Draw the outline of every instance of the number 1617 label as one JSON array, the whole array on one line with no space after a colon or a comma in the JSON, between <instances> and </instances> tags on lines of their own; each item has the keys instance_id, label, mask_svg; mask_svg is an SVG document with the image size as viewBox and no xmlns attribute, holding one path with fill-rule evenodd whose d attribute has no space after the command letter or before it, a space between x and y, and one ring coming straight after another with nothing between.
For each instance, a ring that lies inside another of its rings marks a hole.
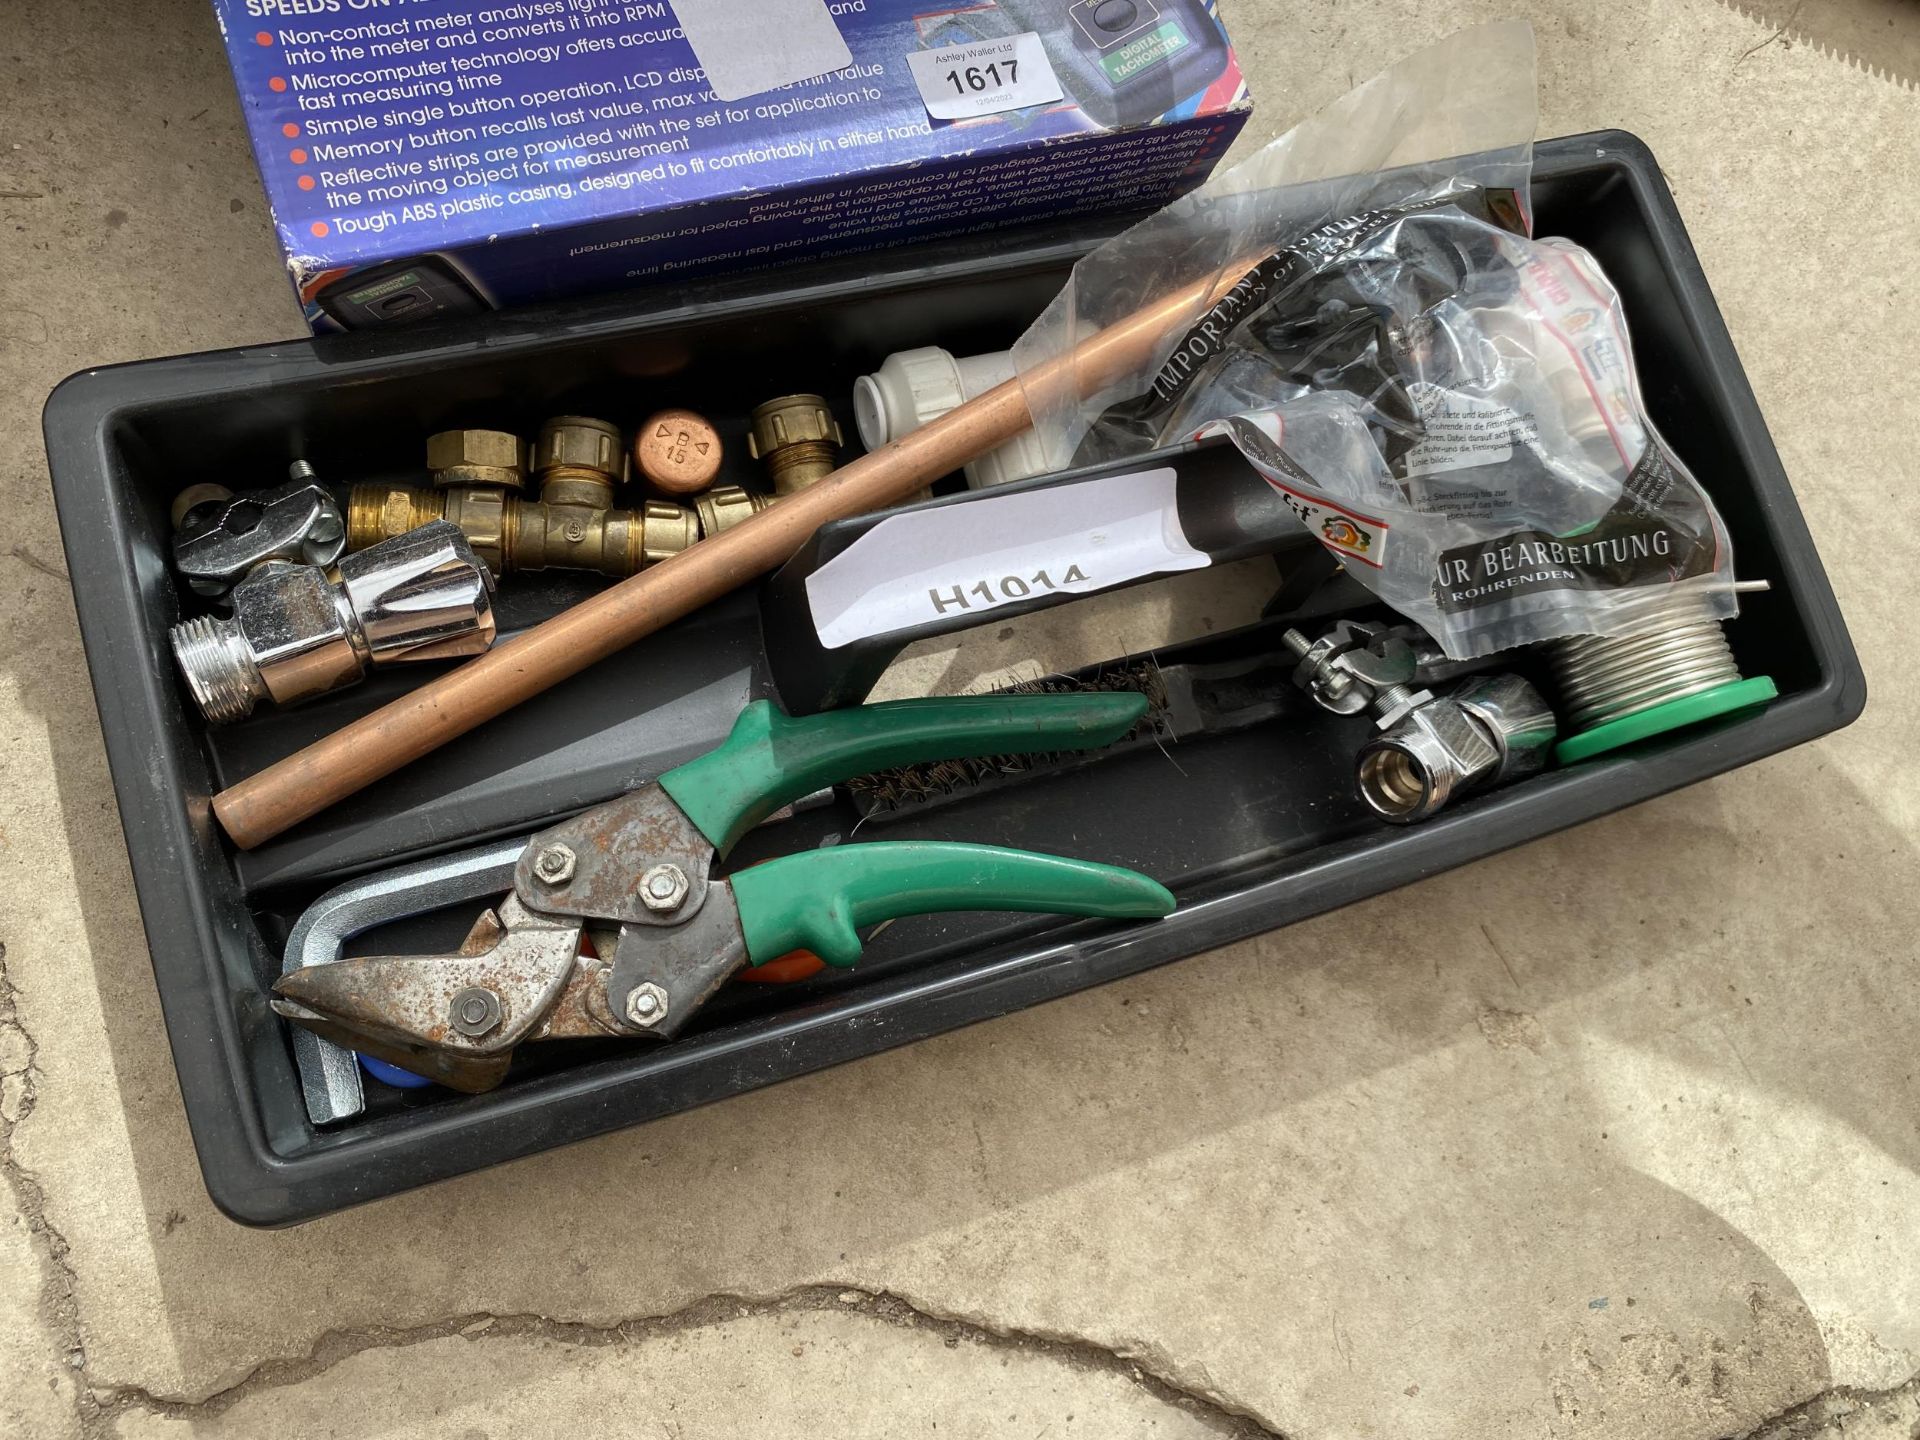
<instances>
[{"instance_id":1,"label":"number 1617 label","mask_svg":"<svg viewBox=\"0 0 1920 1440\"><path fill-rule=\"evenodd\" d=\"M930 116L937 120L971 119L1062 100L1064 94L1037 32L1030 32L957 46L913 52L906 59Z\"/></svg>"}]
</instances>

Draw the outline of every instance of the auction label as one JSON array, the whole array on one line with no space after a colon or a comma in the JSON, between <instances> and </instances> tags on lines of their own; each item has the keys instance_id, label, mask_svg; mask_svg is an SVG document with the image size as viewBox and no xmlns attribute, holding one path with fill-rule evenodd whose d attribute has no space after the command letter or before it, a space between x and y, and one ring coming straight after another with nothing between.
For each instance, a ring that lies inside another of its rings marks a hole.
<instances>
[{"instance_id":1,"label":"auction label","mask_svg":"<svg viewBox=\"0 0 1920 1440\"><path fill-rule=\"evenodd\" d=\"M980 41L952 47L910 53L906 58L928 112L934 119L959 121L1060 101L1064 94L1037 32L1026 32L1016 35Z\"/></svg>"},{"instance_id":2,"label":"auction label","mask_svg":"<svg viewBox=\"0 0 1920 1440\"><path fill-rule=\"evenodd\" d=\"M806 578L807 594L816 632L827 649L940 622L980 617L1003 607L1052 595L1089 593L1155 575L1207 567L1211 559L1188 542L1178 519L1175 470L1169 467L1007 495L981 496L964 504L888 516Z\"/></svg>"}]
</instances>

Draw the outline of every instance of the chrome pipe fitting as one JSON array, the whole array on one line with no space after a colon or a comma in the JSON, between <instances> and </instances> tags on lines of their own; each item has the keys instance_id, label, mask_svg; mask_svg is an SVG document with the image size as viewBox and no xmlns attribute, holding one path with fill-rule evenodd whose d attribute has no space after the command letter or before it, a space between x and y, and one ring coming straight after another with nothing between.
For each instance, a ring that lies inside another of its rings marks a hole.
<instances>
[{"instance_id":1,"label":"chrome pipe fitting","mask_svg":"<svg viewBox=\"0 0 1920 1440\"><path fill-rule=\"evenodd\" d=\"M488 649L495 635L490 576L457 526L441 520L341 560L336 584L320 567L273 560L255 568L231 590L232 617L201 617L175 626L169 634L175 657L198 707L211 723L231 723L247 716L264 700L283 706L358 682L373 665L471 655Z\"/></svg>"},{"instance_id":2,"label":"chrome pipe fitting","mask_svg":"<svg viewBox=\"0 0 1920 1440\"><path fill-rule=\"evenodd\" d=\"M327 567L338 558L346 541L346 525L333 495L315 480L313 468L299 460L289 467L290 480L272 489L236 495L212 484L192 487L179 496L173 551L174 564L192 592L212 598L223 596L255 568L272 560Z\"/></svg>"},{"instance_id":3,"label":"chrome pipe fitting","mask_svg":"<svg viewBox=\"0 0 1920 1440\"><path fill-rule=\"evenodd\" d=\"M1356 792L1373 813L1392 823L1412 824L1429 818L1464 793L1535 773L1547 765L1558 730L1555 714L1529 682L1513 674L1474 675L1439 695L1430 687L1455 679L1474 662L1451 662L1419 628L1340 619L1318 641L1290 628L1281 643L1297 663L1292 679L1321 707L1339 715L1370 714L1377 733L1363 744L1356 758Z\"/></svg>"},{"instance_id":4,"label":"chrome pipe fitting","mask_svg":"<svg viewBox=\"0 0 1920 1440\"><path fill-rule=\"evenodd\" d=\"M1382 819L1406 825L1426 820L1464 793L1535 774L1546 766L1558 731L1556 716L1532 685L1516 675L1504 674L1474 678L1447 695L1413 706L1361 747L1356 762L1356 786L1361 799Z\"/></svg>"}]
</instances>

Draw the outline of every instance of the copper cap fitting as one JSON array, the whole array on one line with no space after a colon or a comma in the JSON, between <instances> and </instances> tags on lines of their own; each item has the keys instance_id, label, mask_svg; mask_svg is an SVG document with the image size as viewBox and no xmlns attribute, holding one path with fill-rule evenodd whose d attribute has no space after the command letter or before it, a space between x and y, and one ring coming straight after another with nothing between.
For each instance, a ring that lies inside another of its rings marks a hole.
<instances>
[{"instance_id":1,"label":"copper cap fitting","mask_svg":"<svg viewBox=\"0 0 1920 1440\"><path fill-rule=\"evenodd\" d=\"M702 416L685 408L668 408L649 417L637 428L632 449L633 465L647 482L664 494L675 496L695 495L707 490L718 476L723 458L723 445L718 430Z\"/></svg>"}]
</instances>

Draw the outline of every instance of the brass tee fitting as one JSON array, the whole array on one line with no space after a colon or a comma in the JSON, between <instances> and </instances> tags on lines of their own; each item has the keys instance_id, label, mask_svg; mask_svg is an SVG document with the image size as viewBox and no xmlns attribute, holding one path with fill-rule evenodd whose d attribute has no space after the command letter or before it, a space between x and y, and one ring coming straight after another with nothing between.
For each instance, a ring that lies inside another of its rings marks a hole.
<instances>
[{"instance_id":1,"label":"brass tee fitting","mask_svg":"<svg viewBox=\"0 0 1920 1440\"><path fill-rule=\"evenodd\" d=\"M354 487L349 502L348 547L357 550L443 517L457 525L496 576L552 568L584 569L622 578L685 549L699 539L699 523L692 510L660 500L629 509L612 507L615 483L622 470L623 450L619 429L602 421L566 415L547 422L532 448L532 464L540 483L540 499L526 500L512 493L519 440L493 432L448 432L429 441L429 458L439 489L366 485ZM441 477L454 474L473 478L449 483ZM480 475L494 476L495 483L477 483Z\"/></svg>"},{"instance_id":2,"label":"brass tee fitting","mask_svg":"<svg viewBox=\"0 0 1920 1440\"><path fill-rule=\"evenodd\" d=\"M813 393L783 396L759 405L751 413L748 446L751 455L764 463L777 497L791 494L825 478L837 468L837 452L842 443L842 433L824 398Z\"/></svg>"}]
</instances>

